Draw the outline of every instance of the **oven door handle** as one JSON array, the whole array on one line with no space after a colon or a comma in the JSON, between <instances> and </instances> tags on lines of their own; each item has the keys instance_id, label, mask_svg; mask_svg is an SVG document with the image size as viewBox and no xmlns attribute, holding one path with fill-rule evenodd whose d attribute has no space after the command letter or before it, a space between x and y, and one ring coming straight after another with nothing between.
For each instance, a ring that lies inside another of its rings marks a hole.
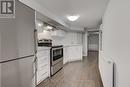
<instances>
[{"instance_id":1,"label":"oven door handle","mask_svg":"<svg viewBox=\"0 0 130 87\"><path fill-rule=\"evenodd\" d=\"M63 49L63 47L59 47L61 48L52 48L52 50L56 50Z\"/></svg>"}]
</instances>

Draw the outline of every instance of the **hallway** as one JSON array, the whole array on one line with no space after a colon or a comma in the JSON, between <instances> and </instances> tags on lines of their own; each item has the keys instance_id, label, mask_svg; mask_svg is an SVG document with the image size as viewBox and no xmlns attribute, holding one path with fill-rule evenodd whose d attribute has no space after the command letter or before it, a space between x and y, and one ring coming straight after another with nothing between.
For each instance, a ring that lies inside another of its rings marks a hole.
<instances>
[{"instance_id":1,"label":"hallway","mask_svg":"<svg viewBox=\"0 0 130 87\"><path fill-rule=\"evenodd\" d=\"M99 73L98 66L98 52L89 52L88 58L84 58L83 61L79 61L66 64L63 69L51 78L46 80L37 86L40 87L103 87L102 84Z\"/></svg>"}]
</instances>

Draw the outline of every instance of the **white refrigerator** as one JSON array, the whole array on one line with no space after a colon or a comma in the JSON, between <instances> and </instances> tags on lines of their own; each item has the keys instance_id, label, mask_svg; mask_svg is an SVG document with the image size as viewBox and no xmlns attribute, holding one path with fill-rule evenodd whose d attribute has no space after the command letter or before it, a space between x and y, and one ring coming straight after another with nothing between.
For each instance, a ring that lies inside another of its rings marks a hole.
<instances>
[{"instance_id":1,"label":"white refrigerator","mask_svg":"<svg viewBox=\"0 0 130 87\"><path fill-rule=\"evenodd\" d=\"M34 32L35 28L35 11L29 7L16 0L15 3L16 10L15 11L15 18L0 18L0 87L35 87L35 71L36 73L35 66L35 36Z\"/></svg>"}]
</instances>

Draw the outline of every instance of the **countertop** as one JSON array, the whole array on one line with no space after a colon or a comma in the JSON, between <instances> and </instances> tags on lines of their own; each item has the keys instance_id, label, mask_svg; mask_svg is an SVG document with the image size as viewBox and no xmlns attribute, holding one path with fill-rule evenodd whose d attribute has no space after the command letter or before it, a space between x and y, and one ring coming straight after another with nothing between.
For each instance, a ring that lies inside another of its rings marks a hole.
<instances>
[{"instance_id":1,"label":"countertop","mask_svg":"<svg viewBox=\"0 0 130 87\"><path fill-rule=\"evenodd\" d=\"M43 46L43 47L38 46L37 50L39 51L46 50L50 50L51 48L52 47L47 47ZM76 46L83 46L80 44L75 44L71 45L63 45L63 48Z\"/></svg>"},{"instance_id":2,"label":"countertop","mask_svg":"<svg viewBox=\"0 0 130 87\"><path fill-rule=\"evenodd\" d=\"M74 44L72 45L65 45L62 47L67 47L78 46L83 46L80 44Z\"/></svg>"}]
</instances>

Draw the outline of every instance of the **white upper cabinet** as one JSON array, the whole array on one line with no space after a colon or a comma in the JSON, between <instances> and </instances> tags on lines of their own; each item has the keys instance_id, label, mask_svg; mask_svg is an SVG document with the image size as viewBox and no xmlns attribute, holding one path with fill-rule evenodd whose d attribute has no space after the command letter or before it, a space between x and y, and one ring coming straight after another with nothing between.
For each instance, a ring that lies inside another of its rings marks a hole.
<instances>
[{"instance_id":1,"label":"white upper cabinet","mask_svg":"<svg viewBox=\"0 0 130 87\"><path fill-rule=\"evenodd\" d=\"M52 39L51 34L51 32L44 30L46 31L41 32L43 33L38 33L38 38L39 40L46 39Z\"/></svg>"},{"instance_id":2,"label":"white upper cabinet","mask_svg":"<svg viewBox=\"0 0 130 87\"><path fill-rule=\"evenodd\" d=\"M51 36L54 37L64 37L66 33L65 31L61 30L55 30L51 32Z\"/></svg>"}]
</instances>

